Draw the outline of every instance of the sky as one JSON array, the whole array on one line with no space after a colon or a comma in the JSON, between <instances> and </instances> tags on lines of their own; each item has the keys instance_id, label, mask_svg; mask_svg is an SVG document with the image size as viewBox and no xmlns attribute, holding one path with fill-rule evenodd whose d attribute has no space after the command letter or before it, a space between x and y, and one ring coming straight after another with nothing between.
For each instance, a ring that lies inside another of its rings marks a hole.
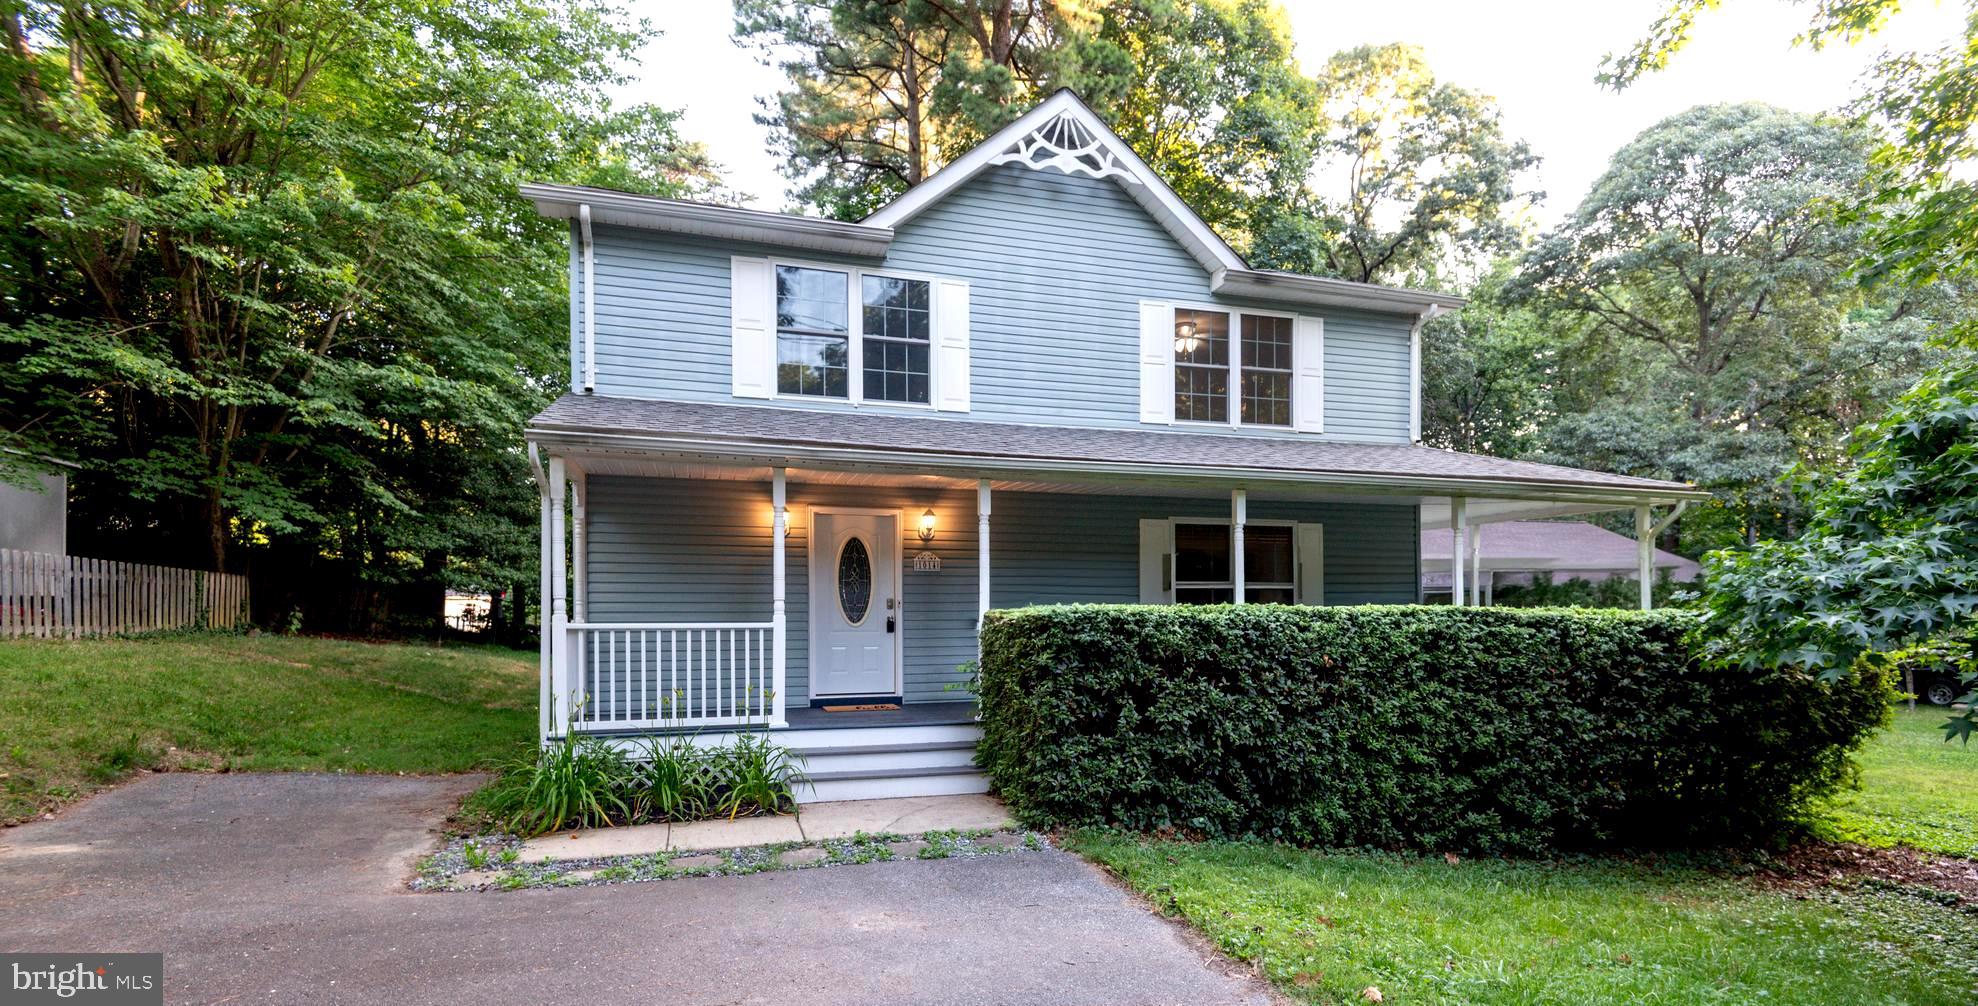
<instances>
[{"instance_id":1,"label":"sky","mask_svg":"<svg viewBox=\"0 0 1978 1006\"><path fill-rule=\"evenodd\" d=\"M1374 3L1286 1L1300 62L1312 70L1337 50L1365 44L1408 42L1421 46L1439 79L1496 96L1511 134L1526 139L1543 159L1534 181L1547 195L1534 217L1544 227L1568 215L1622 144L1664 117L1705 102L1757 100L1811 113L1846 103L1859 76L1883 49L1934 48L1958 34L1962 17L1958 5L1916 0L1885 31L1864 44L1816 51L1790 43L1806 23L1806 9L1780 0L1733 0L1702 19L1693 42L1665 69L1617 96L1593 82L1602 55L1628 47L1655 17L1663 0L1380 0ZM613 95L619 103L648 102L683 110L682 135L707 144L732 188L751 197L756 209L786 209L786 184L768 147L767 131L753 122L759 98L776 92L781 76L731 40L732 14L727 0L633 0L626 9L664 32L640 54L633 81Z\"/></svg>"}]
</instances>

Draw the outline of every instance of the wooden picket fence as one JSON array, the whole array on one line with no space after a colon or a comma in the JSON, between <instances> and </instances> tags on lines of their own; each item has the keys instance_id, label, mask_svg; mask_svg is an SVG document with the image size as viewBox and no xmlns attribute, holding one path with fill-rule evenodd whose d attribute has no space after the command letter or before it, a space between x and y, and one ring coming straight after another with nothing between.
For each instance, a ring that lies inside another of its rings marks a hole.
<instances>
[{"instance_id":1,"label":"wooden picket fence","mask_svg":"<svg viewBox=\"0 0 1978 1006\"><path fill-rule=\"evenodd\" d=\"M78 637L193 628L227 629L246 625L248 618L248 582L242 575L12 550L0 550L0 637Z\"/></svg>"}]
</instances>

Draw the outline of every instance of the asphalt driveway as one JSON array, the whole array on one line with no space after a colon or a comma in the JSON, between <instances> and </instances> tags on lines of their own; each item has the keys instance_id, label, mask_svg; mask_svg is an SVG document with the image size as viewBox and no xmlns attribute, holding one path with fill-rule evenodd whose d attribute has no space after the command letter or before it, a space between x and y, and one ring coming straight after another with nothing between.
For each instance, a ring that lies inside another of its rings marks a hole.
<instances>
[{"instance_id":1,"label":"asphalt driveway","mask_svg":"<svg viewBox=\"0 0 1978 1006\"><path fill-rule=\"evenodd\" d=\"M1055 851L976 859L903 862L587 888L475 894L409 894L402 884L469 780L309 775L174 775L146 777L48 820L0 832L0 951L165 952L168 1001L191 1003L1045 1003L1269 1003L1260 982L1203 953L1178 929L1144 911L1081 859Z\"/></svg>"}]
</instances>

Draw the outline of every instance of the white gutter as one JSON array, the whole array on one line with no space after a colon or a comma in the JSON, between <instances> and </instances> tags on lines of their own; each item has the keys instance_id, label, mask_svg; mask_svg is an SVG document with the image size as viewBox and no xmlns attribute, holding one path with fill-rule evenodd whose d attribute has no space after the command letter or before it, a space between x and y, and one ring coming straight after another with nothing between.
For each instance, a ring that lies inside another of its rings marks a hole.
<instances>
[{"instance_id":1,"label":"white gutter","mask_svg":"<svg viewBox=\"0 0 1978 1006\"><path fill-rule=\"evenodd\" d=\"M1673 487L1581 486L1548 482L1346 472L1322 472L988 456L945 453L903 453L875 448L840 448L790 444L760 444L666 436L535 429L525 431L531 444L555 445L567 453L598 449L672 453L708 461L790 467L803 463L893 469L908 468L924 474L944 474L970 478L1048 474L1121 477L1171 484L1180 479L1219 487L1236 478L1255 485L1267 483L1295 487L1329 487L1388 494L1489 496L1495 498L1592 503L1627 506L1650 500L1658 504L1711 497L1706 491Z\"/></svg>"},{"instance_id":2,"label":"white gutter","mask_svg":"<svg viewBox=\"0 0 1978 1006\"><path fill-rule=\"evenodd\" d=\"M584 364L582 390L586 393L594 392L596 375L595 356L594 271L594 248L590 204L579 205L579 212L582 252L583 310L583 354Z\"/></svg>"}]
</instances>

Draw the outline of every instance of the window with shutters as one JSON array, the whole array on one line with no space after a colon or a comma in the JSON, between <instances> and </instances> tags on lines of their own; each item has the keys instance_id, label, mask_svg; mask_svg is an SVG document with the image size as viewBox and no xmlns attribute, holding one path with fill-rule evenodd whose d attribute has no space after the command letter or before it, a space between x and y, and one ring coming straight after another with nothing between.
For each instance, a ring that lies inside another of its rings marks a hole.
<instances>
[{"instance_id":1,"label":"window with shutters","mask_svg":"<svg viewBox=\"0 0 1978 1006\"><path fill-rule=\"evenodd\" d=\"M1191 604L1230 603L1234 597L1231 526L1227 523L1175 521L1173 529L1173 596L1176 603ZM1251 521L1245 524L1244 558L1246 603L1295 603L1297 570L1294 527L1292 523Z\"/></svg>"},{"instance_id":2,"label":"window with shutters","mask_svg":"<svg viewBox=\"0 0 1978 1006\"><path fill-rule=\"evenodd\" d=\"M1294 367L1294 318L1284 315L1178 307L1174 309L1174 422L1289 428L1293 423Z\"/></svg>"},{"instance_id":3,"label":"window with shutters","mask_svg":"<svg viewBox=\"0 0 1978 1006\"><path fill-rule=\"evenodd\" d=\"M845 399L849 401L931 406L934 384L934 293L931 279L867 271L780 263L775 265L776 389L778 395Z\"/></svg>"}]
</instances>

